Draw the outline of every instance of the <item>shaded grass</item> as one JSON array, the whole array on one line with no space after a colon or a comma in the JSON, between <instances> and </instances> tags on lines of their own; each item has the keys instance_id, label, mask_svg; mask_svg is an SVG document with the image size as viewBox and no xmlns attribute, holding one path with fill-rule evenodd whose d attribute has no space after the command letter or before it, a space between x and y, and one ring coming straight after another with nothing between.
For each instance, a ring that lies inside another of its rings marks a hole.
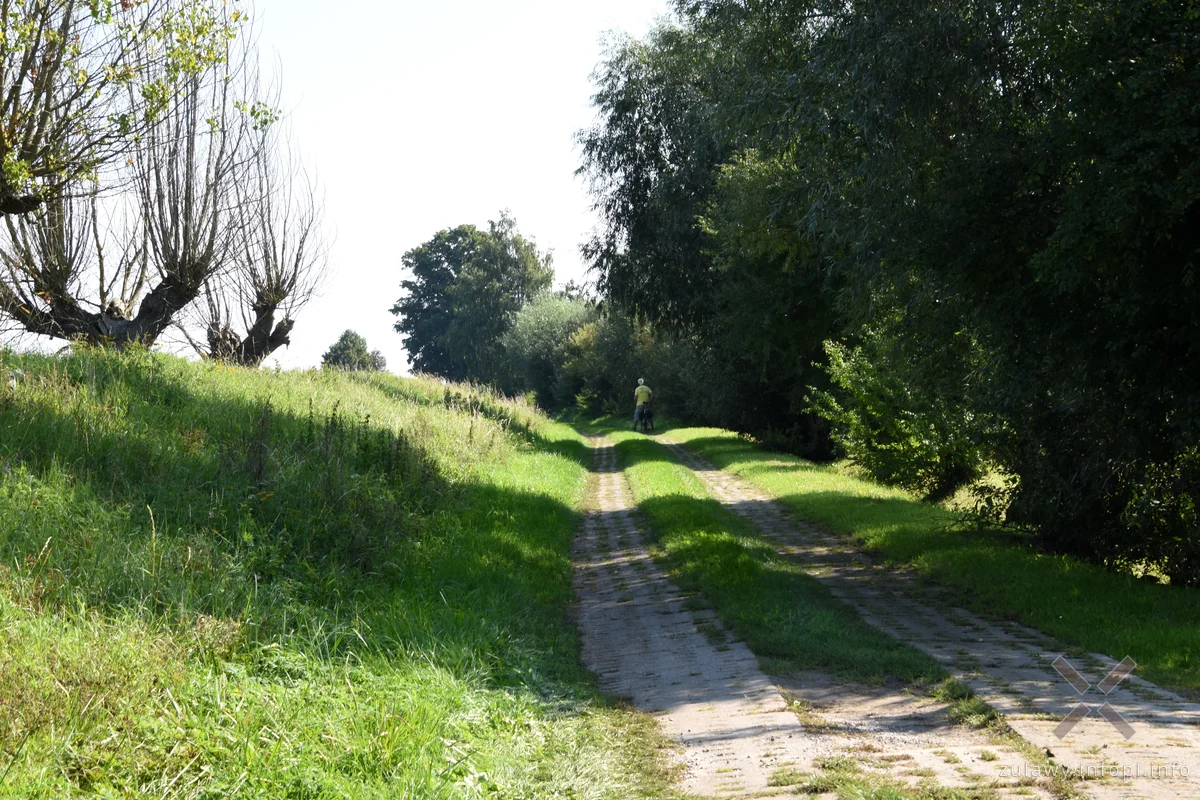
<instances>
[{"instance_id":1,"label":"shaded grass","mask_svg":"<svg viewBox=\"0 0 1200 800\"><path fill-rule=\"evenodd\" d=\"M273 374L183 362L163 355L83 353L60 359L2 354L1 360L26 372L15 391L0 388L0 796L377 797L658 797L670 794L651 720L600 699L578 663L578 641L564 614L571 595L569 553L586 482L578 434L518 405L468 387L446 387L438 382L317 372Z\"/></svg>"},{"instance_id":2,"label":"shaded grass","mask_svg":"<svg viewBox=\"0 0 1200 800\"><path fill-rule=\"evenodd\" d=\"M976 610L1031 625L1083 650L1104 652L1118 659L1128 655L1137 660L1141 677L1200 698L1200 590L1154 584L1062 556L1042 553L1020 536L955 530L955 515L937 506L920 502L908 494L861 480L833 467L819 466L790 456L764 451L746 439L718 429L676 429L672 435L718 467L738 474L793 508L800 517L823 525L894 564L905 566L958 593L957 601Z\"/></svg>"},{"instance_id":3,"label":"shaded grass","mask_svg":"<svg viewBox=\"0 0 1200 800\"><path fill-rule=\"evenodd\" d=\"M767 670L777 674L812 668L829 671L845 678L874 684L893 678L907 684L926 684L946 676L931 658L864 623L857 613L799 567L778 556L750 525L709 497L691 471L673 461L665 449L636 433L614 433L618 458L627 473L636 502L647 517L660 556L672 577L683 590L701 592L732 631L747 642Z\"/></svg>"}]
</instances>

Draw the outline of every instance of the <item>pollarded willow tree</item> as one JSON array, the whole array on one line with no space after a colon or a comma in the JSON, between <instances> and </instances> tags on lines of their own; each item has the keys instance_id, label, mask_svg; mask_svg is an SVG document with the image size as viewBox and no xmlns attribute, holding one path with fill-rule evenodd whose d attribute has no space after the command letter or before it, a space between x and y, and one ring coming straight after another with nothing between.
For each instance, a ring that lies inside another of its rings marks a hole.
<instances>
[{"instance_id":1,"label":"pollarded willow tree","mask_svg":"<svg viewBox=\"0 0 1200 800\"><path fill-rule=\"evenodd\" d=\"M1 200L6 206L5 278L0 284L0 308L28 332L57 338L115 342L153 341L187 299L188 275L176 275L150 286L151 234L155 227L138 209L127 220L134 229L120 232L143 245L123 267L131 272L117 296L107 266L98 205L111 195L110 186L132 183L136 169L186 107L198 104L198 90L228 68L230 48L241 28L242 12L215 1L77 2L70 0L44 0L2 7L5 106L0 121L4 131ZM79 235L90 224L92 237ZM128 313L140 303L137 316Z\"/></svg>"},{"instance_id":2,"label":"pollarded willow tree","mask_svg":"<svg viewBox=\"0 0 1200 800\"><path fill-rule=\"evenodd\" d=\"M154 344L170 326L179 327L204 355L253 366L288 341L294 311L309 298L325 266L313 185L281 154L273 92L261 85L254 42L241 9L223 4L173 0L157 7L160 35L137 39L141 85L125 82L126 92L141 92L148 104L131 106L137 123L119 124L116 136L132 129L117 163L96 163L90 176L63 174L61 183L43 185L38 204L23 215L9 215L0 239L5 271L0 274L0 310L30 333L103 345ZM245 320L245 334L237 334L230 323L235 314ZM174 49L176 40L192 42L189 51Z\"/></svg>"},{"instance_id":3,"label":"pollarded willow tree","mask_svg":"<svg viewBox=\"0 0 1200 800\"><path fill-rule=\"evenodd\" d=\"M224 44L236 34L245 15L235 5L215 0L30 0L0 5L0 215L26 214L69 185L125 153L129 143L154 122L184 81L224 57Z\"/></svg>"},{"instance_id":4,"label":"pollarded willow tree","mask_svg":"<svg viewBox=\"0 0 1200 800\"><path fill-rule=\"evenodd\" d=\"M312 299L327 271L327 250L322 234L322 209L315 183L294 156L294 151L277 137L277 128L266 129L242 178L238 181L231 223L236 234L228 261L228 269L205 283L201 314L206 346L200 350L209 357L250 366L257 365L277 349L289 343L297 312ZM235 320L241 323L241 334L235 327Z\"/></svg>"},{"instance_id":5,"label":"pollarded willow tree","mask_svg":"<svg viewBox=\"0 0 1200 800\"><path fill-rule=\"evenodd\" d=\"M153 129L135 156L135 179L159 286L174 292L163 310L203 356L253 367L288 342L296 311L310 299L325 269L325 254L315 188L279 131L274 90L261 86L252 40L246 37L231 45L230 56L197 78ZM147 320L156 337L161 317Z\"/></svg>"}]
</instances>

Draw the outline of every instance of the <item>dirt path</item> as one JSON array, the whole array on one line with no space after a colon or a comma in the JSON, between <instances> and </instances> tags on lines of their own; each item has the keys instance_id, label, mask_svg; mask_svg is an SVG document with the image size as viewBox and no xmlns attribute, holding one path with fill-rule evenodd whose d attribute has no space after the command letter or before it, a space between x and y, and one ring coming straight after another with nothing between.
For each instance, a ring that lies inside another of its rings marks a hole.
<instances>
[{"instance_id":1,"label":"dirt path","mask_svg":"<svg viewBox=\"0 0 1200 800\"><path fill-rule=\"evenodd\" d=\"M1067 660L1085 676L1083 698L1053 666L1065 648L1045 634L1011 623L996 623L967 612L915 599L911 579L872 567L869 560L848 551L842 543L812 525L799 521L751 484L716 468L678 444L660 439L679 461L693 470L713 497L753 524L781 553L827 584L835 594L854 605L868 622L930 654L1004 716L1012 727L1028 741L1053 753L1054 764L1090 777L1076 788L1093 798L1200 798L1200 707L1133 676L1125 679L1105 697L1096 687L1118 665L1115 659L1097 654ZM1055 732L1083 699L1092 712L1061 738ZM1133 727L1123 730L1119 718L1103 719L1097 711L1106 702ZM1029 764L1013 764L1006 772L1018 776L1031 774Z\"/></svg>"},{"instance_id":2,"label":"dirt path","mask_svg":"<svg viewBox=\"0 0 1200 800\"><path fill-rule=\"evenodd\" d=\"M613 447L595 441L592 506L575 544L575 579L584 661L597 675L602 689L654 714L665 734L680 744L684 789L694 795L722 797L793 797L785 773L812 772L824 757L850 755L864 769L912 784L925 783L958 787L992 787L1002 794L1045 795L1043 780L1003 777L996 752L1009 763L1025 763L1018 754L973 731L948 724L945 705L905 694L895 688L845 686L814 672L782 690L763 674L749 649L728 634L711 611L701 611L664 575L647 552L625 476L617 469Z\"/></svg>"}]
</instances>

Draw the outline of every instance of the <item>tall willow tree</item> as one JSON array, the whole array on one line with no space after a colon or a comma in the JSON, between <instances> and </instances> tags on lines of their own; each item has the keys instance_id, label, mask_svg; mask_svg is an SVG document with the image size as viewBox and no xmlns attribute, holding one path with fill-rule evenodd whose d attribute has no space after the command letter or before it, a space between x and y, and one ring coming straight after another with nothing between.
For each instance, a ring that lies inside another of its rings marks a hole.
<instances>
[{"instance_id":1,"label":"tall willow tree","mask_svg":"<svg viewBox=\"0 0 1200 800\"><path fill-rule=\"evenodd\" d=\"M812 365L823 358L823 343L837 323L823 273L805 236L786 236L790 222L776 217L778 191L785 198L804 190L794 166L739 148L745 137L726 121L729 42L698 27L662 26L643 40L614 40L594 75L596 123L578 135L584 161L578 172L587 178L601 226L583 250L605 299L667 336L679 339L677 374L688 384L677 392L686 410L710 422L759 434L813 457L828 456L827 438L818 419L804 408L805 388L822 377Z\"/></svg>"}]
</instances>

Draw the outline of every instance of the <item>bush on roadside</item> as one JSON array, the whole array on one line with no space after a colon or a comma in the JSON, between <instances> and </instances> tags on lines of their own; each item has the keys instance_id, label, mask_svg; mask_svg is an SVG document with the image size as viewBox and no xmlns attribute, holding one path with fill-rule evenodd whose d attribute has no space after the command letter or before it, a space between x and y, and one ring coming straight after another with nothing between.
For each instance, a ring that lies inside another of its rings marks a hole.
<instances>
[{"instance_id":1,"label":"bush on roadside","mask_svg":"<svg viewBox=\"0 0 1200 800\"><path fill-rule=\"evenodd\" d=\"M827 371L832 384L828 391L813 390L811 398L815 411L831 424L833 438L842 451L876 480L911 490L933 500L943 499L982 476L985 463L977 437L976 421L970 412L953 406L943 398L915 390L901 365L893 359L886 338L868 331L861 344L853 347L833 342L826 343Z\"/></svg>"},{"instance_id":2,"label":"bush on roadside","mask_svg":"<svg viewBox=\"0 0 1200 800\"><path fill-rule=\"evenodd\" d=\"M577 330L595 319L598 313L583 299L566 297L558 294L542 294L522 308L502 342L511 362L512 372L522 381L514 388L533 391L540 406L551 410L570 406L582 387L579 376L568 373L565 368L572 336Z\"/></svg>"}]
</instances>

